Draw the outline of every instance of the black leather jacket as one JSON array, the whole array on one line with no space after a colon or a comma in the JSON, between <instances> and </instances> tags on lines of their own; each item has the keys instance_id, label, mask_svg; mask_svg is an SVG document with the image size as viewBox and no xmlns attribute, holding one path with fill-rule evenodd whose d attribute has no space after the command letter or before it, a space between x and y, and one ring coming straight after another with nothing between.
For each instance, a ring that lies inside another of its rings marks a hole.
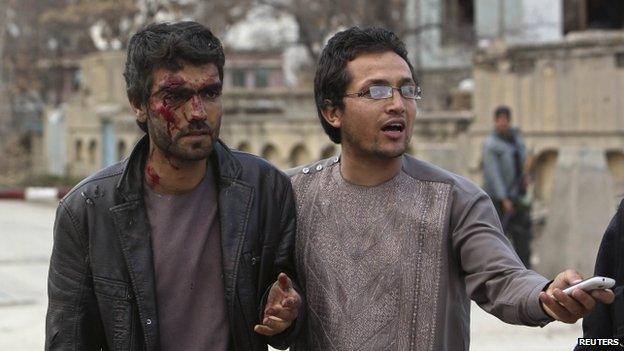
<instances>
[{"instance_id":1,"label":"black leather jacket","mask_svg":"<svg viewBox=\"0 0 624 351\"><path fill-rule=\"evenodd\" d=\"M81 182L59 203L54 228L54 243L48 279L49 305L46 320L46 350L159 350L159 326L155 298L155 280L150 239L150 230L142 193L143 172L149 142L146 135L137 145L128 159L104 169ZM296 335L302 319L303 308L294 327L275 337L266 338L252 331L258 322L264 305L265 294L280 272L285 272L296 282L293 258L295 227L295 210L293 194L289 179L262 159L246 153L231 151L220 141L216 144L210 159L216 170L216 176L223 257L222 268L231 339L230 348L234 350L267 350L266 342L277 348L286 348Z\"/></svg>"}]
</instances>

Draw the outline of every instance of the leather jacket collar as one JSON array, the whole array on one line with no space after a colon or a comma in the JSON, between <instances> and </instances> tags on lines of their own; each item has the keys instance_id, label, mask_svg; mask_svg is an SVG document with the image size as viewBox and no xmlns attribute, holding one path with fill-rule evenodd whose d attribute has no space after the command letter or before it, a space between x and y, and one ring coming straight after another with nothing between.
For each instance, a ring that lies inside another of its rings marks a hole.
<instances>
[{"instance_id":1,"label":"leather jacket collar","mask_svg":"<svg viewBox=\"0 0 624 351\"><path fill-rule=\"evenodd\" d=\"M141 138L132 152L124 166L123 173L117 185L119 192L126 201L136 201L142 197L143 172L147 158L149 147L149 136L146 134ZM231 153L230 149L219 139L213 144L213 151L210 156L208 161L211 162L216 169L216 179L219 184L229 183L234 179L239 179L241 171L241 164Z\"/></svg>"}]
</instances>

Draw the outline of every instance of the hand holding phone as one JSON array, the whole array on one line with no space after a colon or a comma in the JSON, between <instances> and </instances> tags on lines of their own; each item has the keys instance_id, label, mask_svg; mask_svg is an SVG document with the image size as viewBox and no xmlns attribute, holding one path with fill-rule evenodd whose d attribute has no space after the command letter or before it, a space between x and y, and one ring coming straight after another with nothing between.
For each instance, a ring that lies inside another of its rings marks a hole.
<instances>
[{"instance_id":1,"label":"hand holding phone","mask_svg":"<svg viewBox=\"0 0 624 351\"><path fill-rule=\"evenodd\" d=\"M597 289L607 289L613 287L615 284L615 280L607 277L595 276L596 277L589 278L582 281L563 290L564 294L571 295L573 291L577 289L581 289L587 292Z\"/></svg>"}]
</instances>

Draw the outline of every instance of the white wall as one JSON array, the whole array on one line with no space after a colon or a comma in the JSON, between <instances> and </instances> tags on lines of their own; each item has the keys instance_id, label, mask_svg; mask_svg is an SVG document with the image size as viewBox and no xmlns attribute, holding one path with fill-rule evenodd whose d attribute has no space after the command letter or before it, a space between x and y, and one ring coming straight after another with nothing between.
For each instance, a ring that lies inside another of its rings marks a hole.
<instances>
[{"instance_id":1,"label":"white wall","mask_svg":"<svg viewBox=\"0 0 624 351\"><path fill-rule=\"evenodd\" d=\"M482 44L500 37L505 43L535 43L560 40L563 34L563 0L475 0L475 16L477 36Z\"/></svg>"}]
</instances>

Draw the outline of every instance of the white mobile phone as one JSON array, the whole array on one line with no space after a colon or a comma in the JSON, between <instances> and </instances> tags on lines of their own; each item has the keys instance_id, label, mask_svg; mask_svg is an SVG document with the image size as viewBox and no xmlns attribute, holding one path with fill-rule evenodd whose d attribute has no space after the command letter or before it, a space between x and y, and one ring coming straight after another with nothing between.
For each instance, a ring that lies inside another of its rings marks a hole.
<instances>
[{"instance_id":1,"label":"white mobile phone","mask_svg":"<svg viewBox=\"0 0 624 351\"><path fill-rule=\"evenodd\" d=\"M615 284L615 280L607 277L596 276L591 278L586 279L578 283L563 290L567 295L571 295L573 291L577 289L581 289L587 292L597 289L607 289L613 287Z\"/></svg>"}]
</instances>

